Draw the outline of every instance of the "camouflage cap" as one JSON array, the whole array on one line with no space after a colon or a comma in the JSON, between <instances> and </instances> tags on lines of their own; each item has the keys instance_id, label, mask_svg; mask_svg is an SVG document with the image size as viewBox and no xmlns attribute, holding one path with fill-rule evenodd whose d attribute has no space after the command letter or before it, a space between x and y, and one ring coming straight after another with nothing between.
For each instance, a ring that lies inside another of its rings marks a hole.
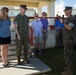
<instances>
[{"instance_id":1,"label":"camouflage cap","mask_svg":"<svg viewBox=\"0 0 76 75\"><path fill-rule=\"evenodd\" d=\"M68 6L69 7L64 7L66 8L62 11L72 10L72 7Z\"/></svg>"},{"instance_id":2,"label":"camouflage cap","mask_svg":"<svg viewBox=\"0 0 76 75\"><path fill-rule=\"evenodd\" d=\"M28 10L27 7L27 5L21 5L19 6L25 9Z\"/></svg>"}]
</instances>

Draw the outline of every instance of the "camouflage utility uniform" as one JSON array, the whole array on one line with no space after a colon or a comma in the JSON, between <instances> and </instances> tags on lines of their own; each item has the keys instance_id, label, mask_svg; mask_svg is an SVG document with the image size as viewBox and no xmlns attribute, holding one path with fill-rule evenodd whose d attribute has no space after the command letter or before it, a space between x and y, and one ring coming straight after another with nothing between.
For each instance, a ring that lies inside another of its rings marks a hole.
<instances>
[{"instance_id":1,"label":"camouflage utility uniform","mask_svg":"<svg viewBox=\"0 0 76 75\"><path fill-rule=\"evenodd\" d=\"M21 38L21 40L19 40L18 41L17 36L16 34L16 39L17 53L17 57L20 57L21 55L22 47L23 45L23 50L24 52L23 53L25 58L27 56L29 43L29 20L27 16L25 15L18 14L15 18L14 21L14 23L18 25L17 28L18 26L18 31Z\"/></svg>"},{"instance_id":2,"label":"camouflage utility uniform","mask_svg":"<svg viewBox=\"0 0 76 75\"><path fill-rule=\"evenodd\" d=\"M65 62L66 60L67 66L71 69L73 69L74 68L73 63L73 39L75 27L74 29L75 25L74 25L74 27L70 30L69 30L65 28L63 30L63 38L64 46L64 50ZM68 25L70 24L68 23L74 24L75 18L72 16L70 17L68 17L65 21L64 23Z\"/></svg>"}]
</instances>

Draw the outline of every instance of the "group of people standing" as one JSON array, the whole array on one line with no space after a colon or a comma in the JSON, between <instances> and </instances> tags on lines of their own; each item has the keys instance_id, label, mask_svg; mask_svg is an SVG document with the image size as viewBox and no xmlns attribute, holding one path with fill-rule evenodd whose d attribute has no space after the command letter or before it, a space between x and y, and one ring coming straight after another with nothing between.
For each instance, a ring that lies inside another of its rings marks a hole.
<instances>
[{"instance_id":1,"label":"group of people standing","mask_svg":"<svg viewBox=\"0 0 76 75\"><path fill-rule=\"evenodd\" d=\"M46 17L47 17L47 16L46 12L43 12L42 14L42 18L41 19L37 18L40 16L36 13L34 15L35 20L32 21L31 26L34 33L34 44L36 51L38 50L40 51L35 53L43 54L41 53L47 50L45 50L46 45L46 41L48 36L48 25L49 23Z\"/></svg>"},{"instance_id":2,"label":"group of people standing","mask_svg":"<svg viewBox=\"0 0 76 75\"><path fill-rule=\"evenodd\" d=\"M59 22L57 19L55 26L55 27L57 31L57 35L61 35L61 37L63 33L63 45L60 46L63 46L64 44L64 54L65 60L67 64L67 67L63 70L67 70L63 72L62 75L73 75L74 66L73 63L73 38L74 34L76 36L74 32L75 32L76 28L75 21L76 21L75 17L72 16L72 7L65 7L65 8L64 12L67 17L65 20L65 21L59 17ZM14 20L14 24L16 32L16 41L15 39L17 50L17 56L18 60L17 64L20 65L21 63L20 56L21 58L21 54L22 48L24 52L23 53L24 55L23 62L29 63L30 62L27 57L29 46L29 18L25 15L26 9L27 11L27 6L25 5L20 5L20 13L16 16ZM3 7L1 10L0 21L0 40L1 50L1 54L4 68L5 67L10 67L10 63L11 64L8 60L7 58L8 52L8 47L11 42L11 33L10 29L11 21L8 15L9 9L7 7ZM48 23L49 25L47 18L46 19L47 14L44 12L42 13L42 17L43 18L39 19L38 20L39 16L36 12L34 15L35 20L32 21L31 26L34 33L34 44L36 48L37 49L39 50L39 54L43 54L42 53L45 49L48 32ZM56 42L59 43L59 41Z\"/></svg>"},{"instance_id":3,"label":"group of people standing","mask_svg":"<svg viewBox=\"0 0 76 75\"><path fill-rule=\"evenodd\" d=\"M23 49L24 53L23 51L24 58L23 56L23 62L30 63L30 62L27 57L29 48L29 36L30 38L29 32L30 34L29 27L29 19L25 14L26 10L28 10L26 5L20 5L20 12L14 19L14 28L15 26L16 36L15 34L16 38L15 42L16 44L17 52L16 54L18 59L17 60L17 64L20 65L21 63L21 59L20 61L21 56L21 52ZM8 15L9 9L7 7L3 7L1 10L0 21L0 37L1 53L2 60L3 62L3 66L6 67L10 67L10 63L11 64L8 60L7 58L8 54L8 47L11 42L11 33L10 29L11 23L10 17ZM48 21L46 17L47 16L46 12L43 12L42 15L42 17L39 21L38 17L40 16L36 13L34 15L35 20L32 21L31 26L32 29L34 33L34 41L35 49L36 47L39 51L39 54L41 54L44 49L45 51L45 48L47 36L48 28L47 30L48 26ZM43 42L43 46L42 48L42 44Z\"/></svg>"}]
</instances>

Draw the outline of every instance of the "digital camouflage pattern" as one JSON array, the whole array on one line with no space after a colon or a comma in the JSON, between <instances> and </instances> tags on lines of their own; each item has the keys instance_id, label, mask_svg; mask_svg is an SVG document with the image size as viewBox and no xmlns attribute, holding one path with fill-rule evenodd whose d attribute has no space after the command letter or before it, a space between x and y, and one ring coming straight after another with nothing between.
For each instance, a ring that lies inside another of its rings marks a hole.
<instances>
[{"instance_id":1,"label":"digital camouflage pattern","mask_svg":"<svg viewBox=\"0 0 76 75\"><path fill-rule=\"evenodd\" d=\"M67 64L67 66L71 69L73 69L74 65L73 67L73 37L75 33L74 34L75 29L75 25L74 23L75 19L72 15L71 17L67 18L64 23L68 25L70 24L68 23L70 23L74 24L74 27L70 30L69 30L65 28L63 30L63 35L64 49L64 54L65 60Z\"/></svg>"},{"instance_id":2,"label":"digital camouflage pattern","mask_svg":"<svg viewBox=\"0 0 76 75\"><path fill-rule=\"evenodd\" d=\"M29 44L29 18L25 15L18 14L15 18L14 20L14 24L17 24L18 26L18 31L21 38L21 40L19 40L18 41L17 36L16 34L16 39L17 53L17 57L20 57L21 55L22 47L23 45L24 55L25 56L27 56Z\"/></svg>"},{"instance_id":3,"label":"digital camouflage pattern","mask_svg":"<svg viewBox=\"0 0 76 75\"><path fill-rule=\"evenodd\" d=\"M29 18L25 15L18 14L15 18L14 21L14 23L18 25L18 30L21 37L24 37L25 35L25 37L29 35Z\"/></svg>"}]
</instances>

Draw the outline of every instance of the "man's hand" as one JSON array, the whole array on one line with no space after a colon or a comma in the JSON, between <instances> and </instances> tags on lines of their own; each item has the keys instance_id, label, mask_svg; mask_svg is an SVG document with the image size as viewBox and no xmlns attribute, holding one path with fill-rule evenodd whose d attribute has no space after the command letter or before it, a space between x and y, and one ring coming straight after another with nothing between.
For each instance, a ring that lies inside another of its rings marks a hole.
<instances>
[{"instance_id":1,"label":"man's hand","mask_svg":"<svg viewBox=\"0 0 76 75\"><path fill-rule=\"evenodd\" d=\"M65 28L69 30L73 29L72 28L72 27L66 24L64 24Z\"/></svg>"},{"instance_id":2,"label":"man's hand","mask_svg":"<svg viewBox=\"0 0 76 75\"><path fill-rule=\"evenodd\" d=\"M44 33L46 33L46 30L41 31Z\"/></svg>"},{"instance_id":3,"label":"man's hand","mask_svg":"<svg viewBox=\"0 0 76 75\"><path fill-rule=\"evenodd\" d=\"M63 19L60 19L60 22L63 23Z\"/></svg>"},{"instance_id":4,"label":"man's hand","mask_svg":"<svg viewBox=\"0 0 76 75\"><path fill-rule=\"evenodd\" d=\"M22 40L21 39L20 35L17 36L18 40Z\"/></svg>"},{"instance_id":5,"label":"man's hand","mask_svg":"<svg viewBox=\"0 0 76 75\"><path fill-rule=\"evenodd\" d=\"M44 30L44 33L46 33L46 30Z\"/></svg>"},{"instance_id":6,"label":"man's hand","mask_svg":"<svg viewBox=\"0 0 76 75\"><path fill-rule=\"evenodd\" d=\"M58 30L60 30L60 24L58 27Z\"/></svg>"}]
</instances>

